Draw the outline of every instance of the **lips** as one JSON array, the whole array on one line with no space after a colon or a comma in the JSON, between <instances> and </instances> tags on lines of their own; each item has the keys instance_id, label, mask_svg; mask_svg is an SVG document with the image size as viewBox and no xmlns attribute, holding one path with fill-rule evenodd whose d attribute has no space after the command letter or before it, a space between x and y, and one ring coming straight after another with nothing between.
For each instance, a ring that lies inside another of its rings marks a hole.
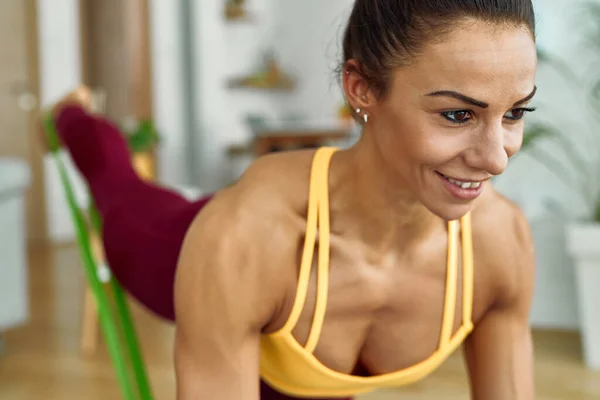
<instances>
[{"instance_id":1,"label":"lips","mask_svg":"<svg viewBox=\"0 0 600 400\"><path fill-rule=\"evenodd\" d=\"M444 186L453 197L464 201L475 200L483 191L485 181L477 180L468 180L458 179L448 176L436 171L437 174L440 178Z\"/></svg>"},{"instance_id":2,"label":"lips","mask_svg":"<svg viewBox=\"0 0 600 400\"><path fill-rule=\"evenodd\" d=\"M482 183L482 181L474 181L462 180L456 179L446 175L439 173L442 177L451 183L456 185L462 188L463 189L474 189L479 188Z\"/></svg>"}]
</instances>

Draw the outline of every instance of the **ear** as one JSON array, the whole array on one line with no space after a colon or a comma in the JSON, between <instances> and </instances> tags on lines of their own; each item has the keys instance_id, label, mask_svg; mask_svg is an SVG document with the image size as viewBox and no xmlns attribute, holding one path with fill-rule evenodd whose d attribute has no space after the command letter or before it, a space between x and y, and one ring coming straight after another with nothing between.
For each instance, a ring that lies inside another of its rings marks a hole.
<instances>
[{"instance_id":1,"label":"ear","mask_svg":"<svg viewBox=\"0 0 600 400\"><path fill-rule=\"evenodd\" d=\"M369 87L368 83L361 72L360 65L354 59L347 61L342 72L342 76L343 86L346 98L350 106L353 110L354 116L361 120L365 112L368 112L373 107L375 100L372 92ZM358 115L355 113L358 108L360 111Z\"/></svg>"}]
</instances>

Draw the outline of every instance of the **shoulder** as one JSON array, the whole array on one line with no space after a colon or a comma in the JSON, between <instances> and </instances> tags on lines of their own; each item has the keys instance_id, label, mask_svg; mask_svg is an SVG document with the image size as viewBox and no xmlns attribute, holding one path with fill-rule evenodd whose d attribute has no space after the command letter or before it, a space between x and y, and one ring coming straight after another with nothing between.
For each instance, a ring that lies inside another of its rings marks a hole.
<instances>
[{"instance_id":1,"label":"shoulder","mask_svg":"<svg viewBox=\"0 0 600 400\"><path fill-rule=\"evenodd\" d=\"M476 265L476 273L483 274L490 285L493 305L509 304L518 301L528 301L533 291L534 271L535 267L534 252L534 245L529 224L521 209L514 203L490 187L473 210L472 215L472 223L474 254Z\"/></svg>"},{"instance_id":2,"label":"shoulder","mask_svg":"<svg viewBox=\"0 0 600 400\"><path fill-rule=\"evenodd\" d=\"M237 181L230 186L217 192L214 197L199 214L193 225L204 226L210 225L211 221L219 225L219 221L228 221L227 226L223 225L224 229L244 233L248 230L256 231L268 226L270 222L284 223L286 218L298 210L306 203L312 156L312 152L286 152L270 154L259 158L252 163Z\"/></svg>"},{"instance_id":3,"label":"shoulder","mask_svg":"<svg viewBox=\"0 0 600 400\"><path fill-rule=\"evenodd\" d=\"M257 322L262 329L271 322L286 298L289 282L294 279L296 271L296 253L298 241L303 229L303 217L299 211L306 204L308 175L306 175L303 158L291 153L287 158L277 155L263 157L250 166L238 182L218 192L197 216L189 229L181 252L176 295L183 299L201 290L193 281L208 282L226 292L235 293L236 297L254 305L258 313Z\"/></svg>"}]
</instances>

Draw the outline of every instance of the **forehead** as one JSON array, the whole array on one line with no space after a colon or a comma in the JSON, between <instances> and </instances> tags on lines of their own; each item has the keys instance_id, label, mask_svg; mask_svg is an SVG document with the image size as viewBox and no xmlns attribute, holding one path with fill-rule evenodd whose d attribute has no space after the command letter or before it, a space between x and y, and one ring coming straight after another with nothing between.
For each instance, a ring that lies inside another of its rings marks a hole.
<instances>
[{"instance_id":1,"label":"forehead","mask_svg":"<svg viewBox=\"0 0 600 400\"><path fill-rule=\"evenodd\" d=\"M410 86L420 91L426 91L448 89L460 91L470 96L492 103L496 103L503 100L509 101L521 98L530 93L533 88L537 61L535 43L530 32L524 27L500 26L482 22L472 22L459 25L444 40L427 45L420 56L411 64L397 70L396 83Z\"/></svg>"}]
</instances>

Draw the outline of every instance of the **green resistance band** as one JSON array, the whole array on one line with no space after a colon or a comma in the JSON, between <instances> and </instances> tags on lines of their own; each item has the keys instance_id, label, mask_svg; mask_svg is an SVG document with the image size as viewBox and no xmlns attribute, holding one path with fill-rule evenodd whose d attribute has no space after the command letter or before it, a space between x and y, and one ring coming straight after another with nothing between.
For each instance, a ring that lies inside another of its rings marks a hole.
<instances>
[{"instance_id":1,"label":"green resistance band","mask_svg":"<svg viewBox=\"0 0 600 400\"><path fill-rule=\"evenodd\" d=\"M142 357L138 338L124 292L118 282L111 276L108 282L101 281L98 275L98 266L92 250L89 229L94 229L101 238L102 224L101 218L92 200L89 210L90 227L77 203L72 184L60 154L60 140L51 114L47 113L43 120L43 126L48 145L58 170L70 212L76 231L76 237L88 285L91 289L97 304L100 321L108 351L115 368L120 389L125 400L152 400L153 397Z\"/></svg>"}]
</instances>

